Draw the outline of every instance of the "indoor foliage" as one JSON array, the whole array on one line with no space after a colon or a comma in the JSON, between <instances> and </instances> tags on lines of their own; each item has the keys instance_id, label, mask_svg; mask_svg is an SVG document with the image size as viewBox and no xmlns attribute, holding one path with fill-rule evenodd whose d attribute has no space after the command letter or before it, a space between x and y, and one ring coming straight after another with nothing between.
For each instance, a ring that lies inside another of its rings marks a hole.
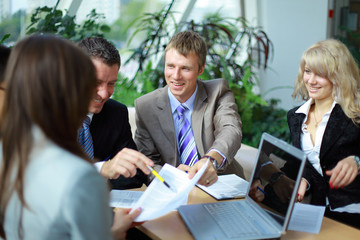
<instances>
[{"instance_id":1,"label":"indoor foliage","mask_svg":"<svg viewBox=\"0 0 360 240\"><path fill-rule=\"evenodd\" d=\"M260 84L257 78L257 69L266 68L273 50L272 42L261 28L250 26L244 18L231 18L223 17L218 13L208 15L200 23L191 20L177 24L174 19L174 13L171 9L172 3L159 12L145 14L130 25L136 29L129 41L129 44L135 35L141 34L146 36L138 46L132 49L132 54L125 63L136 62L138 66L135 76L131 79L127 78L121 80L121 85L116 95L121 95L120 89L132 89L141 95L160 87L164 86L165 82L163 75L163 56L166 45L174 32L185 30L192 30L198 32L206 41L208 48L208 54L204 73L199 78L206 80L217 78L224 78L229 82L229 86L233 90L243 124L243 143L257 147L262 132L267 132L288 141L289 136L286 118L286 111L277 107L278 101L273 99L267 102L258 94L254 92L254 87Z\"/></svg>"}]
</instances>

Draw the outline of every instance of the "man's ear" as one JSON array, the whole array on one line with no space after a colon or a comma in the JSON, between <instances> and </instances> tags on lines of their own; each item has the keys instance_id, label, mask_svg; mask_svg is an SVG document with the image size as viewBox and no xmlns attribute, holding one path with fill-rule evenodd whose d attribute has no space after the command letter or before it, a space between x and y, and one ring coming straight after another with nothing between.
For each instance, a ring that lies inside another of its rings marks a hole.
<instances>
[{"instance_id":1,"label":"man's ear","mask_svg":"<svg viewBox=\"0 0 360 240\"><path fill-rule=\"evenodd\" d=\"M199 77L204 71L205 65L203 65L200 69L198 75Z\"/></svg>"}]
</instances>

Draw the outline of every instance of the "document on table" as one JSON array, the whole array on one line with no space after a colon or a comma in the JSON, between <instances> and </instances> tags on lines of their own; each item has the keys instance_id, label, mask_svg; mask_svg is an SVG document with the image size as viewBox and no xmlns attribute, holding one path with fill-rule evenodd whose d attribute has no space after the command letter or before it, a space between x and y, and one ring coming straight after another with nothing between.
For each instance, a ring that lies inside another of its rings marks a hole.
<instances>
[{"instance_id":1,"label":"document on table","mask_svg":"<svg viewBox=\"0 0 360 240\"><path fill-rule=\"evenodd\" d=\"M122 190L112 190L110 193L110 201L109 205L112 207L127 208L132 208L135 203L139 200L143 193L143 191Z\"/></svg>"},{"instance_id":2,"label":"document on table","mask_svg":"<svg viewBox=\"0 0 360 240\"><path fill-rule=\"evenodd\" d=\"M247 181L240 177L235 174L229 174L225 175L222 175L218 176L218 178L217 182L212 185L208 187L199 184L195 185L212 196L216 199L219 200L229 199L236 198L242 198L246 196L247 191L249 183Z\"/></svg>"},{"instance_id":3,"label":"document on table","mask_svg":"<svg viewBox=\"0 0 360 240\"><path fill-rule=\"evenodd\" d=\"M295 203L292 215L291 216L289 223L288 230L292 230L297 231L313 233L318 234L320 231L321 226L325 210L325 206L317 206L308 204L296 203Z\"/></svg>"},{"instance_id":4,"label":"document on table","mask_svg":"<svg viewBox=\"0 0 360 240\"><path fill-rule=\"evenodd\" d=\"M204 165L195 175L192 179L189 179L187 173L172 166L166 163L159 172L159 175L171 186L171 190L162 182L159 179L155 178L148 187L137 202L133 205L133 209L139 208L140 206L142 210L140 214L134 221L139 222L151 220L164 215L176 209L181 205L187 204L188 197L189 193L201 177L207 167L209 160Z\"/></svg>"}]
</instances>

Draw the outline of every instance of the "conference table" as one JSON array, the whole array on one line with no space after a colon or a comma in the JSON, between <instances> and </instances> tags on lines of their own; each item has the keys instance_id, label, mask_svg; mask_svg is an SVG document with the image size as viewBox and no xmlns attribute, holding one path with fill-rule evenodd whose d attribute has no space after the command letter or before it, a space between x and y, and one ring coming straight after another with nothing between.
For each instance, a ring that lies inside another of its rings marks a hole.
<instances>
[{"instance_id":1,"label":"conference table","mask_svg":"<svg viewBox=\"0 0 360 240\"><path fill-rule=\"evenodd\" d=\"M191 234L187 229L185 225L177 211L173 211L159 218L146 222L137 228L147 235L151 238L156 240L161 239L165 240L170 239L192 240L194 239ZM312 234L303 232L291 231L287 231L280 239L289 239L293 240L302 239L310 240L314 239L318 240L341 239L360 239L360 230L346 225L328 218L324 217L322 224L320 234ZM214 202L218 201L197 187L194 187L189 194L188 204L206 203ZM137 190L143 190L146 188L143 187Z\"/></svg>"}]
</instances>

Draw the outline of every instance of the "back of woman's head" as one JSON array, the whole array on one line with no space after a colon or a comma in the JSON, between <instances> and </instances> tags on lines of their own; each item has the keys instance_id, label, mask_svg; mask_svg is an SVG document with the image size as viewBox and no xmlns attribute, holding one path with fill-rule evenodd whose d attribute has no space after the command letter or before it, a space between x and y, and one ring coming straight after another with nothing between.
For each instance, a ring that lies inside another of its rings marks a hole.
<instances>
[{"instance_id":1,"label":"back of woman's head","mask_svg":"<svg viewBox=\"0 0 360 240\"><path fill-rule=\"evenodd\" d=\"M0 127L3 152L0 168L0 236L5 238L4 225L4 216L8 201L15 191L20 199L21 203L26 206L26 202L24 198L24 183L25 171L29 161L29 156L33 142L32 129L35 125L39 127L47 137L61 147L79 156L84 156L80 146L77 142L77 131L88 110L90 99L95 92L96 80L94 66L86 54L71 42L51 35L33 35L22 40L12 49L5 73L5 82L6 92Z\"/></svg>"},{"instance_id":2,"label":"back of woman's head","mask_svg":"<svg viewBox=\"0 0 360 240\"><path fill-rule=\"evenodd\" d=\"M73 143L77 138L77 130L88 110L88 106L96 85L95 71L91 60L76 46L67 40L55 36L47 35L34 35L20 41L14 48L11 53L6 74L6 93L4 110L3 133L4 135L9 127L19 128L26 132L29 131L30 127L34 124L40 127L48 137L63 147L68 147L72 148Z\"/></svg>"}]
</instances>

